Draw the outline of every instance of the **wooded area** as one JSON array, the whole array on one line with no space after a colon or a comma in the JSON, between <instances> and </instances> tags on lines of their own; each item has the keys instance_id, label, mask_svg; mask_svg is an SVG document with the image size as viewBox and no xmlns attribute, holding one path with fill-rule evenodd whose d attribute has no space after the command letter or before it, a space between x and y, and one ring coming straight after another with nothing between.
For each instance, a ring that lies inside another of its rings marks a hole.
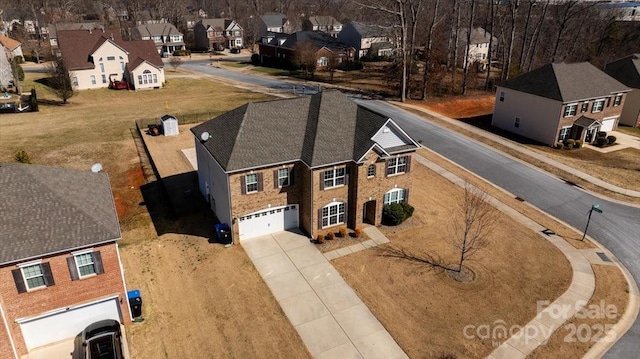
<instances>
[{"instance_id":1,"label":"wooded area","mask_svg":"<svg viewBox=\"0 0 640 359\"><path fill-rule=\"evenodd\" d=\"M353 20L393 29L397 40L393 61L400 99L410 98L421 99L432 93L466 93L468 89L492 89L494 84L551 62L589 61L599 67L612 60L640 51L640 22L628 21L617 21L613 10L601 7L596 1L574 0L345 0L109 0L98 2L87 0L0 0L6 21L8 14L18 14L24 19L37 18L46 23L75 22L89 19L99 21L106 27L128 28L138 21L165 19L174 24L184 33L188 45L190 38L186 21L198 21L198 10L204 10L207 17L225 17L237 20L245 29L245 34L253 33L249 28L252 20L267 12L280 12L286 14L290 22L298 29L306 15L330 15L344 24ZM485 63L491 64L488 71L481 71L465 60L466 43L470 42L471 30L480 27L490 33L490 50Z\"/></svg>"}]
</instances>

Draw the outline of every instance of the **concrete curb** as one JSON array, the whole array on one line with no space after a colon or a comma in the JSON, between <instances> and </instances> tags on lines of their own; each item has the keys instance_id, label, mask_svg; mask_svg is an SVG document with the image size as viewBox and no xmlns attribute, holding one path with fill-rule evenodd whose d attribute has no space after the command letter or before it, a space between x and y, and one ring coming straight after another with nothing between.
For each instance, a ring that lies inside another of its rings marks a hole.
<instances>
[{"instance_id":1,"label":"concrete curb","mask_svg":"<svg viewBox=\"0 0 640 359\"><path fill-rule=\"evenodd\" d=\"M627 189L614 185L559 162L533 151L523 149L521 145L517 144L510 140L505 139L499 136L477 128L477 127L457 121L432 111L418 106L390 101L388 102L398 107L403 107L412 109L423 112L455 126L468 130L512 149L540 161L564 171L572 174L584 180L610 191L631 197L640 198L640 191Z\"/></svg>"}]
</instances>

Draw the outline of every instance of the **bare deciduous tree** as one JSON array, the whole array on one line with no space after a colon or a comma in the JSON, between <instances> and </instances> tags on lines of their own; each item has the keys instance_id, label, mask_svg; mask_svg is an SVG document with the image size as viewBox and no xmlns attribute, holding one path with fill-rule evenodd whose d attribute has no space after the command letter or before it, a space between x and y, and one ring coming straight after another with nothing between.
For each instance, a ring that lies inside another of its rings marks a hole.
<instances>
[{"instance_id":1,"label":"bare deciduous tree","mask_svg":"<svg viewBox=\"0 0 640 359\"><path fill-rule=\"evenodd\" d=\"M303 71L305 78L309 77L309 78L313 79L316 68L317 61L316 57L316 53L318 50L314 44L310 41L303 41L296 44L295 48L296 52L296 59L299 63Z\"/></svg>"},{"instance_id":2,"label":"bare deciduous tree","mask_svg":"<svg viewBox=\"0 0 640 359\"><path fill-rule=\"evenodd\" d=\"M177 70L179 66L183 65L182 64L182 61L180 57L175 56L171 56L170 60L169 58L169 64L174 68L172 69Z\"/></svg>"},{"instance_id":3,"label":"bare deciduous tree","mask_svg":"<svg viewBox=\"0 0 640 359\"><path fill-rule=\"evenodd\" d=\"M451 244L459 253L459 259L456 271L461 272L464 261L466 260L488 244L488 237L493 230L498 217L496 211L487 201L488 197L486 193L475 188L470 183L466 182L464 188L464 192L462 200L457 209L457 213L452 217L450 225L451 231Z\"/></svg>"}]
</instances>

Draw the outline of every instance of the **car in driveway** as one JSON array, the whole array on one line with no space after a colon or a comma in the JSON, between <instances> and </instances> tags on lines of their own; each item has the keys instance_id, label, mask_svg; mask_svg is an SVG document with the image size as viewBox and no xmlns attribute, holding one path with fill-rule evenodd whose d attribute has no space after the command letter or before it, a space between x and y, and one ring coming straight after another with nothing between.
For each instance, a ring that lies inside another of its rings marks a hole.
<instances>
[{"instance_id":1,"label":"car in driveway","mask_svg":"<svg viewBox=\"0 0 640 359\"><path fill-rule=\"evenodd\" d=\"M124 359L121 340L121 331L119 321L109 319L96 322L86 327L81 336L83 352L82 359Z\"/></svg>"}]
</instances>

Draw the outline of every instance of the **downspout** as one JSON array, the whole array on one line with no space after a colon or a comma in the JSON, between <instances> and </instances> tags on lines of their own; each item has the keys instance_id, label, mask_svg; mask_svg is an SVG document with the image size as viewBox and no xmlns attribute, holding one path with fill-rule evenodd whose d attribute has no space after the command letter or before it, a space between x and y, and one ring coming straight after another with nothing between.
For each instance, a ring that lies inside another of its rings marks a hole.
<instances>
[{"instance_id":1,"label":"downspout","mask_svg":"<svg viewBox=\"0 0 640 359\"><path fill-rule=\"evenodd\" d=\"M125 298L125 300L129 309L128 311L129 313L129 318L131 322L133 322L133 318L130 306L129 307L127 288L124 273L124 269L122 264L118 246L118 244L116 241L115 246L118 260L121 273L122 280Z\"/></svg>"},{"instance_id":2,"label":"downspout","mask_svg":"<svg viewBox=\"0 0 640 359\"><path fill-rule=\"evenodd\" d=\"M11 335L10 328L7 321L3 307L3 306L0 302L0 313L2 317L5 328L8 336L15 359L19 359L19 357L16 349L15 344Z\"/></svg>"}]
</instances>

